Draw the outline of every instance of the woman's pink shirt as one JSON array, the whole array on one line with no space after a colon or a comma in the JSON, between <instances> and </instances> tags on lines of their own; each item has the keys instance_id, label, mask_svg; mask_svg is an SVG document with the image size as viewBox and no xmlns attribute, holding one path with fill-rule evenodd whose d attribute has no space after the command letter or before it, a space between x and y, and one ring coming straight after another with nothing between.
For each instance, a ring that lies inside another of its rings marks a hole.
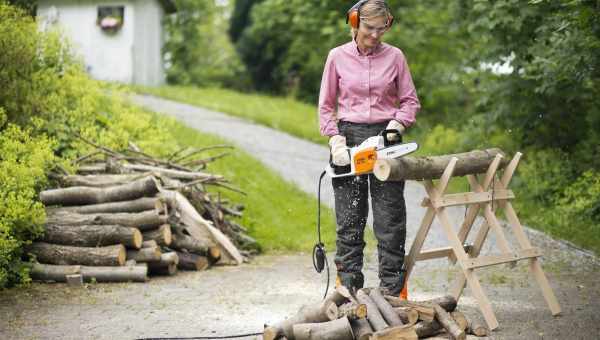
<instances>
[{"instance_id":1,"label":"woman's pink shirt","mask_svg":"<svg viewBox=\"0 0 600 340\"><path fill-rule=\"evenodd\" d=\"M416 114L421 107L417 95L406 60L400 49L381 42L370 55L361 55L354 40L330 50L325 64L320 91L318 107L319 111L320 133L325 136L331 136L339 134L336 121L340 120L358 123L378 123L395 119L407 127L414 123Z\"/></svg>"}]
</instances>

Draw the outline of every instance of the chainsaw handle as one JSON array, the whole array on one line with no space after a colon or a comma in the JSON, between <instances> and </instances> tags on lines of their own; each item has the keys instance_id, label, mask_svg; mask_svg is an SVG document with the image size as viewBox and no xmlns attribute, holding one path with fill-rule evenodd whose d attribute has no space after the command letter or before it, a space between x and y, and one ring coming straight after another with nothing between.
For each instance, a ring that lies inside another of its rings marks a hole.
<instances>
[{"instance_id":1,"label":"chainsaw handle","mask_svg":"<svg viewBox=\"0 0 600 340\"><path fill-rule=\"evenodd\" d=\"M380 132L380 134L383 138L384 143L384 147L385 147L397 144L402 142L402 136L397 129L385 129ZM387 139L388 134L398 134L400 140L396 141L391 141Z\"/></svg>"}]
</instances>

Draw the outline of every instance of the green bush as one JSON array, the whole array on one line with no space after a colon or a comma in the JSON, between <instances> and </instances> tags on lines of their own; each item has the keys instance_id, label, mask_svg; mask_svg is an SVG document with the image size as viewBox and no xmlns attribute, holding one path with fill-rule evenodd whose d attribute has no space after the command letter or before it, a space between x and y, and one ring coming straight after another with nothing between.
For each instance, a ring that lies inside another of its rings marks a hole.
<instances>
[{"instance_id":1,"label":"green bush","mask_svg":"<svg viewBox=\"0 0 600 340\"><path fill-rule=\"evenodd\" d=\"M9 286L27 280L27 274L20 261L22 246L42 232L41 225L45 219L45 212L41 203L36 200L38 193L46 183L46 171L53 165L56 160L52 152L53 142L45 137L32 137L29 132L11 124L7 128L0 132L0 203L0 257L0 287Z\"/></svg>"}]
</instances>

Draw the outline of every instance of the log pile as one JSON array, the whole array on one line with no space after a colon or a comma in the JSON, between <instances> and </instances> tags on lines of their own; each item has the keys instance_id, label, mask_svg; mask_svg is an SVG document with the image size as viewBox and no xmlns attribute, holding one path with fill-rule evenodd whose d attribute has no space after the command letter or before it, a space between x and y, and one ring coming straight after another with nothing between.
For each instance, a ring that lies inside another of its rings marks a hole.
<instances>
[{"instance_id":1,"label":"log pile","mask_svg":"<svg viewBox=\"0 0 600 340\"><path fill-rule=\"evenodd\" d=\"M94 145L96 152L77 160L78 172L74 174L52 174L59 188L40 192L40 200L46 207L47 216L44 235L25 250L36 260L31 266L31 277L38 280L66 282L78 276L84 281L111 282L146 281L149 275L173 275L179 270L204 270L214 264L239 264L259 250L256 241L246 234L247 230L231 219L242 216L243 206L230 204L218 195L209 194L206 188L211 185L240 192L222 177L202 171L209 162L222 156L197 158L206 149L229 148L225 146L217 146L200 150L181 150L164 159L153 158L132 144L128 150L121 153L92 143L82 138L84 142Z\"/></svg>"},{"instance_id":2,"label":"log pile","mask_svg":"<svg viewBox=\"0 0 600 340\"><path fill-rule=\"evenodd\" d=\"M455 299L450 296L424 301L411 301L385 295L377 288L365 288L358 290L354 296L342 286L337 288L321 303L301 307L297 313L278 323L264 326L263 340L287 339L292 340L408 340L425 339L470 339L489 336L489 330L479 324L471 323L464 314L456 310L457 304Z\"/></svg>"}]
</instances>

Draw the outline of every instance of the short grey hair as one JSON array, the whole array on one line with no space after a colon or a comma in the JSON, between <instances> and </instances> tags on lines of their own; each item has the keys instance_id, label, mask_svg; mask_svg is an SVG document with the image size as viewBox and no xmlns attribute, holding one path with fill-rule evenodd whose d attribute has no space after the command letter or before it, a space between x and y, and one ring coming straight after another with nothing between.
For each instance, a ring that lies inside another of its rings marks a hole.
<instances>
[{"instance_id":1,"label":"short grey hair","mask_svg":"<svg viewBox=\"0 0 600 340\"><path fill-rule=\"evenodd\" d=\"M385 17L389 19L392 15L388 6L385 1L381 0L369 0L360 7L360 21L380 17ZM358 28L351 27L351 34L353 38L355 37L357 32Z\"/></svg>"}]
</instances>

